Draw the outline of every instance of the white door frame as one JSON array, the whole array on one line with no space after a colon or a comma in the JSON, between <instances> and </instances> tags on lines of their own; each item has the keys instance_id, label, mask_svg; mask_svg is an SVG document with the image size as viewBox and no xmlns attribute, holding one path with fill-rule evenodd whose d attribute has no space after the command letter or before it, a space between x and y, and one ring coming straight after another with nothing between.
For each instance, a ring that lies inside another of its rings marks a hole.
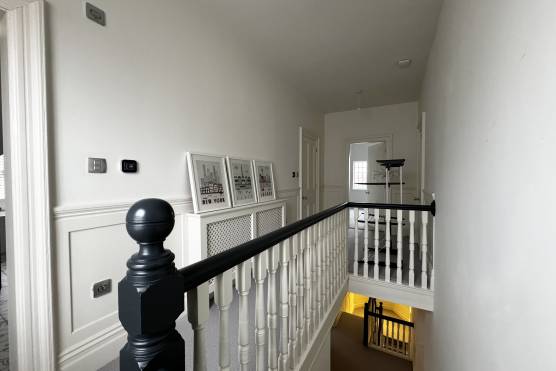
<instances>
[{"instance_id":1,"label":"white door frame","mask_svg":"<svg viewBox=\"0 0 556 371\"><path fill-rule=\"evenodd\" d=\"M311 138L315 140L317 145L317 150L318 156L316 156L317 160L316 169L316 186L317 190L316 199L316 207L320 212L320 174L321 158L320 141L320 137L311 131L299 125L298 152L299 150L298 157L299 170L298 179L299 194L298 207L298 220L302 219L303 211L302 212L303 202L303 137L304 135Z\"/></svg>"},{"instance_id":2,"label":"white door frame","mask_svg":"<svg viewBox=\"0 0 556 371\"><path fill-rule=\"evenodd\" d=\"M10 370L39 370L52 371L56 369L53 323L51 258L51 226L47 124L44 7L44 0L0 0L0 7L5 13L7 46L5 51L7 62L7 89L1 93L8 96L8 110L4 114L4 124L8 139L6 155L7 183L7 253L9 277L9 314Z\"/></svg>"},{"instance_id":3,"label":"white door frame","mask_svg":"<svg viewBox=\"0 0 556 371\"><path fill-rule=\"evenodd\" d=\"M343 184L346 186L345 191L345 199L349 201L349 193L351 185L350 172L351 172L350 165L350 144L361 143L386 142L386 148L387 158L390 159L392 158L393 148L393 134L385 134L383 135L377 135L362 137L353 138L349 138L345 140L345 157L344 164L346 164L345 173L345 178L347 182Z\"/></svg>"}]
</instances>

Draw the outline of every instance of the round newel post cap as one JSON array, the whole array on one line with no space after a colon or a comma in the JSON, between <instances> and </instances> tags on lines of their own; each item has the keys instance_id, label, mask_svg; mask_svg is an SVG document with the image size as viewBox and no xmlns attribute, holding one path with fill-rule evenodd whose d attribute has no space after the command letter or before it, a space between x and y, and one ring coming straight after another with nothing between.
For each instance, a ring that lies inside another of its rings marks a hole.
<instances>
[{"instance_id":1,"label":"round newel post cap","mask_svg":"<svg viewBox=\"0 0 556 371\"><path fill-rule=\"evenodd\" d=\"M139 243L152 243L164 241L171 232L174 226L175 216L172 206L167 202L161 199L150 198L141 200L132 205L128 211L126 217L126 228L130 236Z\"/></svg>"}]
</instances>

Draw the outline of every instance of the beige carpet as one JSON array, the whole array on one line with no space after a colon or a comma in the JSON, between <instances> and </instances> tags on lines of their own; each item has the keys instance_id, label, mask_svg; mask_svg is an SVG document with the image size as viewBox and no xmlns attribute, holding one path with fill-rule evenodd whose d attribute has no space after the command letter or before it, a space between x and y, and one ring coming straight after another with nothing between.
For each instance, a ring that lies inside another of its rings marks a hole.
<instances>
[{"instance_id":1,"label":"beige carpet","mask_svg":"<svg viewBox=\"0 0 556 371\"><path fill-rule=\"evenodd\" d=\"M412 363L402 359L388 354L365 347L362 343L363 319L346 313L343 313L337 325L332 331L332 356L331 354L332 371L412 371Z\"/></svg>"}]
</instances>

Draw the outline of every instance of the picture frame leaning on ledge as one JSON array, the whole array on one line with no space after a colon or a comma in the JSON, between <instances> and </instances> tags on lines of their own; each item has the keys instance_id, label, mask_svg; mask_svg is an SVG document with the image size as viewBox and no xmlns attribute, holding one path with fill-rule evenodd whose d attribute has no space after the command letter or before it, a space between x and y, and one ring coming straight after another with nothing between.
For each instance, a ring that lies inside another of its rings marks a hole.
<instances>
[{"instance_id":1,"label":"picture frame leaning on ledge","mask_svg":"<svg viewBox=\"0 0 556 371\"><path fill-rule=\"evenodd\" d=\"M255 175L255 181L257 192L257 196L258 202L264 202L271 201L276 199L275 180L273 170L273 162L253 160L253 164Z\"/></svg>"},{"instance_id":2,"label":"picture frame leaning on ledge","mask_svg":"<svg viewBox=\"0 0 556 371\"><path fill-rule=\"evenodd\" d=\"M256 203L257 201L254 171L253 168L253 162L254 161L240 158L227 156L226 159L233 207L241 206Z\"/></svg>"},{"instance_id":3,"label":"picture frame leaning on ledge","mask_svg":"<svg viewBox=\"0 0 556 371\"><path fill-rule=\"evenodd\" d=\"M194 211L196 213L200 213L230 208L232 207L228 183L229 185L226 167L226 160L224 156L201 154L197 153L187 152L187 161Z\"/></svg>"}]
</instances>

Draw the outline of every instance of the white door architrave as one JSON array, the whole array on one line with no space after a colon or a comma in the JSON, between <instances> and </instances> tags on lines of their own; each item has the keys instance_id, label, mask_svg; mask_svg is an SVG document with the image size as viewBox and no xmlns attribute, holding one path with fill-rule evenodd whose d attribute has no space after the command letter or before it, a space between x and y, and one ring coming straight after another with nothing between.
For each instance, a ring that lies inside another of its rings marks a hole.
<instances>
[{"instance_id":1,"label":"white door architrave","mask_svg":"<svg viewBox=\"0 0 556 371\"><path fill-rule=\"evenodd\" d=\"M3 115L6 159L7 253L9 276L9 318L10 370L35 370L52 371L56 369L53 323L51 259L51 223L47 125L44 0L0 0L0 8L4 13L2 23L4 30L2 37L3 66L7 66L7 70L2 71L3 99L4 104Z\"/></svg>"},{"instance_id":2,"label":"white door architrave","mask_svg":"<svg viewBox=\"0 0 556 371\"><path fill-rule=\"evenodd\" d=\"M320 138L316 135L300 125L299 130L299 193L298 220L320 211Z\"/></svg>"}]
</instances>

